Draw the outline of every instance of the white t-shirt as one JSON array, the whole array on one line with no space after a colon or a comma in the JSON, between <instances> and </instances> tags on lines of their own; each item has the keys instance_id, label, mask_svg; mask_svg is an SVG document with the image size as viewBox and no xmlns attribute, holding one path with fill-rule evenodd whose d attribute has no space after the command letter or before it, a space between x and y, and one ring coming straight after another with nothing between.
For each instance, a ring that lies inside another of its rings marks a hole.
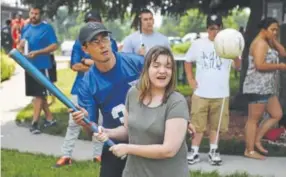
<instances>
[{"instance_id":1,"label":"white t-shirt","mask_svg":"<svg viewBox=\"0 0 286 177\"><path fill-rule=\"evenodd\" d=\"M207 38L201 38L193 42L186 55L186 62L196 62L196 80L198 84L197 88L194 92L195 95L205 98L220 98L229 97L229 84L230 72L232 64L232 60L220 58L216 54L213 41L206 37Z\"/></svg>"}]
</instances>

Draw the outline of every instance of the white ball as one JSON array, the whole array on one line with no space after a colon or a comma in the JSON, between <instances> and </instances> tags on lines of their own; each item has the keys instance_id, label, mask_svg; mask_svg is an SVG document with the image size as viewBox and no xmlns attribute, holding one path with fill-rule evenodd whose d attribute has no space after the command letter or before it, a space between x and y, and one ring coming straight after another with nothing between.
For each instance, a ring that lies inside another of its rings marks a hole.
<instances>
[{"instance_id":1,"label":"white ball","mask_svg":"<svg viewBox=\"0 0 286 177\"><path fill-rule=\"evenodd\" d=\"M216 36L214 40L214 44L217 55L222 58L230 59L234 59L241 56L245 46L245 42L242 34L238 31L234 29L228 28L219 32Z\"/></svg>"}]
</instances>

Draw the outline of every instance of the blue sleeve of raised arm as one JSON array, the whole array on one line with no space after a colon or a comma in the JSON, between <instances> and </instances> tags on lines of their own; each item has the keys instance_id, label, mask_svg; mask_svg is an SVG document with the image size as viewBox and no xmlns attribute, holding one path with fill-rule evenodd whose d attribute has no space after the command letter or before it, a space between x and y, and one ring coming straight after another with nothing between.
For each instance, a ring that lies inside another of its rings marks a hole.
<instances>
[{"instance_id":1,"label":"blue sleeve of raised arm","mask_svg":"<svg viewBox=\"0 0 286 177\"><path fill-rule=\"evenodd\" d=\"M113 39L111 39L111 47L113 52L118 52L118 49L116 41Z\"/></svg>"},{"instance_id":2,"label":"blue sleeve of raised arm","mask_svg":"<svg viewBox=\"0 0 286 177\"><path fill-rule=\"evenodd\" d=\"M79 41L75 41L74 45L73 46L71 57L71 66L73 66L75 64L80 63L82 59L84 56L84 52L82 51L81 44L80 45Z\"/></svg>"},{"instance_id":3,"label":"blue sleeve of raised arm","mask_svg":"<svg viewBox=\"0 0 286 177\"><path fill-rule=\"evenodd\" d=\"M78 89L78 103L80 107L82 107L87 110L88 114L88 118L89 120L98 124L98 105L92 95L89 88L89 84L84 80L86 78L82 78L84 79L82 80L79 88Z\"/></svg>"}]
</instances>

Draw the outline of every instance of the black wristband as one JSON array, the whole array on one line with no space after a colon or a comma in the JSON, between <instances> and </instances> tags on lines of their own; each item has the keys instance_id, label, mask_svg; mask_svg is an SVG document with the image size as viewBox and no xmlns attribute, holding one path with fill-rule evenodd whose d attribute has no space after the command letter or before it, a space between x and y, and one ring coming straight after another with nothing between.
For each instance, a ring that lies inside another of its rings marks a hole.
<instances>
[{"instance_id":1,"label":"black wristband","mask_svg":"<svg viewBox=\"0 0 286 177\"><path fill-rule=\"evenodd\" d=\"M85 63L85 59L82 59L81 62L83 65L87 65Z\"/></svg>"}]
</instances>

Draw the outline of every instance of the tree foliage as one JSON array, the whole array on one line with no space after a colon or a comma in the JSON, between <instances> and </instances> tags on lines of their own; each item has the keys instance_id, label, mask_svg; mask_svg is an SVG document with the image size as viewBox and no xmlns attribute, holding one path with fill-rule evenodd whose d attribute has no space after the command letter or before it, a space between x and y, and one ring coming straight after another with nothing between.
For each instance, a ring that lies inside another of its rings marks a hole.
<instances>
[{"instance_id":1,"label":"tree foliage","mask_svg":"<svg viewBox=\"0 0 286 177\"><path fill-rule=\"evenodd\" d=\"M109 19L115 19L119 18L123 19L126 11L130 9L131 16L137 14L141 8L148 7L152 8L154 11L158 11L160 9L161 15L181 15L185 13L188 9L195 8L199 8L202 12L206 13L215 12L219 12L223 14L229 13L231 9L237 6L241 8L250 6L250 0L47 0L43 1L37 0L21 0L23 4L32 5L36 5L44 8L47 13L49 17L53 17L56 13L58 8L61 6L68 6L69 12L78 11L84 11L91 8L100 10Z\"/></svg>"}]
</instances>

